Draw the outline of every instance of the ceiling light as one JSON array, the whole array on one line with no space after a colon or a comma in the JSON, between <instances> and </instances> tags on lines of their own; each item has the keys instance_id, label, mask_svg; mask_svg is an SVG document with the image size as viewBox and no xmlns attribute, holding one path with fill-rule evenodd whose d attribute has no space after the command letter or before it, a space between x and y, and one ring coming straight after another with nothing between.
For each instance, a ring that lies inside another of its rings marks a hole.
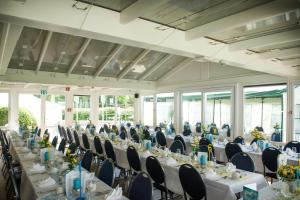
<instances>
[{"instance_id":1,"label":"ceiling light","mask_svg":"<svg viewBox=\"0 0 300 200\"><path fill-rule=\"evenodd\" d=\"M57 71L58 69L57 65L55 68L54 66L54 71Z\"/></svg>"},{"instance_id":2,"label":"ceiling light","mask_svg":"<svg viewBox=\"0 0 300 200\"><path fill-rule=\"evenodd\" d=\"M92 66L87 64L83 64L82 67L89 68L95 68L95 66Z\"/></svg>"},{"instance_id":3,"label":"ceiling light","mask_svg":"<svg viewBox=\"0 0 300 200\"><path fill-rule=\"evenodd\" d=\"M85 69L84 74L87 74L88 72L88 70L86 70Z\"/></svg>"},{"instance_id":4,"label":"ceiling light","mask_svg":"<svg viewBox=\"0 0 300 200\"><path fill-rule=\"evenodd\" d=\"M98 54L97 56L94 56L95 61L96 60L100 59L99 58Z\"/></svg>"},{"instance_id":5,"label":"ceiling light","mask_svg":"<svg viewBox=\"0 0 300 200\"><path fill-rule=\"evenodd\" d=\"M22 45L23 50L24 49L27 49L29 47L26 45Z\"/></svg>"},{"instance_id":6,"label":"ceiling light","mask_svg":"<svg viewBox=\"0 0 300 200\"><path fill-rule=\"evenodd\" d=\"M61 55L65 55L66 53L67 52L63 51L62 50Z\"/></svg>"},{"instance_id":7,"label":"ceiling light","mask_svg":"<svg viewBox=\"0 0 300 200\"><path fill-rule=\"evenodd\" d=\"M145 71L146 70L145 66L141 64L137 64L137 66L136 64L132 70L132 72L139 73L141 73Z\"/></svg>"},{"instance_id":8,"label":"ceiling light","mask_svg":"<svg viewBox=\"0 0 300 200\"><path fill-rule=\"evenodd\" d=\"M23 63L19 63L19 67L20 65L21 67L25 65Z\"/></svg>"}]
</instances>

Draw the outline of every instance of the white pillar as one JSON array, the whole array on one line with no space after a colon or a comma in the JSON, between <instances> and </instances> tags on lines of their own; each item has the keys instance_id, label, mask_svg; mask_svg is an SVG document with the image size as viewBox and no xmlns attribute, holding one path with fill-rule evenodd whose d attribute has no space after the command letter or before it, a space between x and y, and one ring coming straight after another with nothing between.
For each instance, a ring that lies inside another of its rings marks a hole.
<instances>
[{"instance_id":1,"label":"white pillar","mask_svg":"<svg viewBox=\"0 0 300 200\"><path fill-rule=\"evenodd\" d=\"M181 124L180 115L181 114L180 109L181 105L180 107L180 92L176 91L175 93L174 91L174 127L177 133L181 133L180 124Z\"/></svg>"},{"instance_id":2,"label":"white pillar","mask_svg":"<svg viewBox=\"0 0 300 200\"><path fill-rule=\"evenodd\" d=\"M134 97L134 123L136 124L140 124L141 122L141 98L140 96L137 98Z\"/></svg>"},{"instance_id":3,"label":"white pillar","mask_svg":"<svg viewBox=\"0 0 300 200\"><path fill-rule=\"evenodd\" d=\"M294 134L293 125L293 115L294 99L293 99L295 94L294 93L294 85L293 85L290 80L287 84L287 101L286 116L286 120L282 122L285 124L286 131L285 129L286 135L283 135L283 142L291 141L294 139L293 134Z\"/></svg>"},{"instance_id":4,"label":"white pillar","mask_svg":"<svg viewBox=\"0 0 300 200\"><path fill-rule=\"evenodd\" d=\"M153 98L153 127L155 128L157 125L157 96L155 93L153 96L154 100Z\"/></svg>"},{"instance_id":5,"label":"white pillar","mask_svg":"<svg viewBox=\"0 0 300 200\"><path fill-rule=\"evenodd\" d=\"M94 125L95 124L98 128L99 122L99 101L98 96L100 96L96 93L92 93L91 96L91 106L90 115L90 119Z\"/></svg>"},{"instance_id":6,"label":"white pillar","mask_svg":"<svg viewBox=\"0 0 300 200\"><path fill-rule=\"evenodd\" d=\"M18 112L19 108L18 101L18 96L19 96L17 92L13 89L11 89L9 95L9 108L8 117L9 129L18 131Z\"/></svg>"},{"instance_id":7,"label":"white pillar","mask_svg":"<svg viewBox=\"0 0 300 200\"><path fill-rule=\"evenodd\" d=\"M45 120L46 105L45 100L46 102L46 96L42 95L41 96L41 113L40 117L41 115L40 124L41 122L40 126L42 133L44 132L46 127Z\"/></svg>"},{"instance_id":8,"label":"white pillar","mask_svg":"<svg viewBox=\"0 0 300 200\"><path fill-rule=\"evenodd\" d=\"M66 92L66 101L65 116L65 126L72 126L73 118L73 94L70 92ZM68 109L71 109L69 112Z\"/></svg>"},{"instance_id":9,"label":"white pillar","mask_svg":"<svg viewBox=\"0 0 300 200\"><path fill-rule=\"evenodd\" d=\"M234 118L231 118L235 120L232 122L231 122L233 127L231 133L231 137L232 139L238 136L243 136L244 132L243 129L244 131L243 110L243 86L240 86L242 85L238 83L235 85L234 94L233 96L232 94L234 108Z\"/></svg>"},{"instance_id":10,"label":"white pillar","mask_svg":"<svg viewBox=\"0 0 300 200\"><path fill-rule=\"evenodd\" d=\"M206 125L205 122L205 115L206 101L205 94L206 93L202 92L202 97L201 112L201 125Z\"/></svg>"}]
</instances>

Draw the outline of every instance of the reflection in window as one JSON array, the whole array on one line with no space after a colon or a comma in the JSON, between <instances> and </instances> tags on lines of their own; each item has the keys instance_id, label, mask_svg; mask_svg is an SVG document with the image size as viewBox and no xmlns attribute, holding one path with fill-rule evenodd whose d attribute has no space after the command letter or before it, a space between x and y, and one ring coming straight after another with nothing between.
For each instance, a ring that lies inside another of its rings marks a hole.
<instances>
[{"instance_id":1,"label":"reflection in window","mask_svg":"<svg viewBox=\"0 0 300 200\"><path fill-rule=\"evenodd\" d=\"M115 96L107 95L102 95L100 96L99 97L99 120L100 120L102 124L114 124L115 118Z\"/></svg>"},{"instance_id":2,"label":"reflection in window","mask_svg":"<svg viewBox=\"0 0 300 200\"><path fill-rule=\"evenodd\" d=\"M0 93L0 126L6 126L8 123L8 108L9 104L8 102L9 98L9 94L7 93Z\"/></svg>"},{"instance_id":3,"label":"reflection in window","mask_svg":"<svg viewBox=\"0 0 300 200\"><path fill-rule=\"evenodd\" d=\"M294 115L294 140L295 140L299 141L300 139L300 87L299 85L294 87L294 113L293 111Z\"/></svg>"},{"instance_id":4,"label":"reflection in window","mask_svg":"<svg viewBox=\"0 0 300 200\"><path fill-rule=\"evenodd\" d=\"M118 122L123 123L129 122L133 122L134 118L134 97L131 95L128 95L124 96L117 96L117 118Z\"/></svg>"},{"instance_id":5,"label":"reflection in window","mask_svg":"<svg viewBox=\"0 0 300 200\"><path fill-rule=\"evenodd\" d=\"M74 95L73 100L73 106L74 110L73 115L73 120L81 125L85 126L87 124L87 120L91 119L90 118L90 96L88 95Z\"/></svg>"},{"instance_id":6,"label":"reflection in window","mask_svg":"<svg viewBox=\"0 0 300 200\"><path fill-rule=\"evenodd\" d=\"M285 124L284 122L286 118L286 109L287 89L286 85L269 85L265 86L244 87L244 130L247 134L256 127L262 127L265 133L270 136L274 132L274 128L275 124L278 127L280 134L279 140L282 140L282 138L285 134Z\"/></svg>"},{"instance_id":7,"label":"reflection in window","mask_svg":"<svg viewBox=\"0 0 300 200\"><path fill-rule=\"evenodd\" d=\"M158 124L163 123L165 125L172 123L174 123L174 93L160 93L162 94L157 94L157 125L160 125Z\"/></svg>"},{"instance_id":8,"label":"reflection in window","mask_svg":"<svg viewBox=\"0 0 300 200\"><path fill-rule=\"evenodd\" d=\"M19 94L19 115L18 120L20 128L25 129L33 129L36 125L39 126L41 125L41 99L40 95L28 94Z\"/></svg>"},{"instance_id":9,"label":"reflection in window","mask_svg":"<svg viewBox=\"0 0 300 200\"><path fill-rule=\"evenodd\" d=\"M50 133L54 133L57 132L57 125L59 124L63 126L65 125L65 109L66 103L65 96L63 95L48 95L47 94L45 103L46 108L45 115L45 124Z\"/></svg>"},{"instance_id":10,"label":"reflection in window","mask_svg":"<svg viewBox=\"0 0 300 200\"><path fill-rule=\"evenodd\" d=\"M153 111L154 97L152 96L144 96L143 99L143 117L144 125L147 125L151 127L153 126Z\"/></svg>"},{"instance_id":11,"label":"reflection in window","mask_svg":"<svg viewBox=\"0 0 300 200\"><path fill-rule=\"evenodd\" d=\"M219 92L209 92L205 94L206 99L205 116L205 123L208 125L215 124L218 128L222 128L223 124L228 124L230 127L231 121L231 92L229 91L223 91Z\"/></svg>"},{"instance_id":12,"label":"reflection in window","mask_svg":"<svg viewBox=\"0 0 300 200\"><path fill-rule=\"evenodd\" d=\"M186 123L184 122L189 122L190 126L193 127L195 126L197 122L201 123L201 112L202 96L201 92L195 92L193 93L183 93L182 96L182 124Z\"/></svg>"}]
</instances>

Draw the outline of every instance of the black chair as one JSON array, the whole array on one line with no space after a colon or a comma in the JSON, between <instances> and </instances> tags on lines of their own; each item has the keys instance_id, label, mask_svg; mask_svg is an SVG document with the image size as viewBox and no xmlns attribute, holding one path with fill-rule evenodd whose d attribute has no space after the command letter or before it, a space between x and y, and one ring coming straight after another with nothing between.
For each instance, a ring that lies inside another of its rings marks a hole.
<instances>
[{"instance_id":1,"label":"black chair","mask_svg":"<svg viewBox=\"0 0 300 200\"><path fill-rule=\"evenodd\" d=\"M165 193L165 199L168 199L168 192L172 194L173 194L172 192L168 190L166 185L165 174L163 169L161 166L160 162L153 156L149 156L146 160L146 169L153 181L153 186L157 189L161 191L161 199L163 199L163 193Z\"/></svg>"},{"instance_id":2,"label":"black chair","mask_svg":"<svg viewBox=\"0 0 300 200\"><path fill-rule=\"evenodd\" d=\"M39 128L37 134L40 138L41 135L41 128Z\"/></svg>"},{"instance_id":3,"label":"black chair","mask_svg":"<svg viewBox=\"0 0 300 200\"><path fill-rule=\"evenodd\" d=\"M58 149L58 151L62 151L64 154L66 143L66 142L65 138L63 138L60 143Z\"/></svg>"},{"instance_id":4,"label":"black chair","mask_svg":"<svg viewBox=\"0 0 300 200\"><path fill-rule=\"evenodd\" d=\"M74 138L75 142L75 143L79 149L80 145L80 140L78 134L76 130L74 130L73 133Z\"/></svg>"},{"instance_id":5,"label":"black chair","mask_svg":"<svg viewBox=\"0 0 300 200\"><path fill-rule=\"evenodd\" d=\"M127 149L127 158L130 168L131 173L133 171L134 174L139 172L142 171L141 163L139 157L138 153L135 148L136 147L130 146Z\"/></svg>"},{"instance_id":6,"label":"black chair","mask_svg":"<svg viewBox=\"0 0 300 200\"><path fill-rule=\"evenodd\" d=\"M137 133L135 128L133 127L131 127L130 130L130 135L132 138L134 134L135 136Z\"/></svg>"},{"instance_id":7,"label":"black chair","mask_svg":"<svg viewBox=\"0 0 300 200\"><path fill-rule=\"evenodd\" d=\"M273 178L277 179L277 174L276 174L278 167L277 159L279 154L281 154L281 152L277 149L273 147L268 147L270 148L266 148L262 153L262 160L264 168L264 176L270 177L271 179L271 183L273 182ZM271 171L272 172L266 172L266 168Z\"/></svg>"},{"instance_id":8,"label":"black chair","mask_svg":"<svg viewBox=\"0 0 300 200\"><path fill-rule=\"evenodd\" d=\"M38 127L35 127L34 132L35 135L37 135L38 131Z\"/></svg>"},{"instance_id":9,"label":"black chair","mask_svg":"<svg viewBox=\"0 0 300 200\"><path fill-rule=\"evenodd\" d=\"M185 152L186 150L186 145L184 140L180 135L176 135L174 138L174 141L177 140L181 141L183 145L184 149Z\"/></svg>"},{"instance_id":10,"label":"black chair","mask_svg":"<svg viewBox=\"0 0 300 200\"><path fill-rule=\"evenodd\" d=\"M119 136L122 140L125 140L127 138L127 134L126 130L121 130L121 132Z\"/></svg>"},{"instance_id":11,"label":"black chair","mask_svg":"<svg viewBox=\"0 0 300 200\"><path fill-rule=\"evenodd\" d=\"M291 141L289 142L285 145L283 150L286 151L287 148L293 149L294 146L297 150L297 153L300 153L300 142L296 141Z\"/></svg>"},{"instance_id":12,"label":"black chair","mask_svg":"<svg viewBox=\"0 0 300 200\"><path fill-rule=\"evenodd\" d=\"M68 139L66 131L64 127L62 125L61 130L62 130L63 138L65 138L66 142L68 142Z\"/></svg>"},{"instance_id":13,"label":"black chair","mask_svg":"<svg viewBox=\"0 0 300 200\"><path fill-rule=\"evenodd\" d=\"M60 125L58 125L58 129L59 135L62 139L63 137L62 129Z\"/></svg>"},{"instance_id":14,"label":"black chair","mask_svg":"<svg viewBox=\"0 0 300 200\"><path fill-rule=\"evenodd\" d=\"M102 126L99 130L99 134L104 133L104 131L105 131L103 127Z\"/></svg>"},{"instance_id":15,"label":"black chair","mask_svg":"<svg viewBox=\"0 0 300 200\"><path fill-rule=\"evenodd\" d=\"M141 172L135 176L132 181L129 187L128 198L131 200L151 200L152 198L152 185L151 180L147 174L148 173L142 172Z\"/></svg>"},{"instance_id":16,"label":"black chair","mask_svg":"<svg viewBox=\"0 0 300 200\"><path fill-rule=\"evenodd\" d=\"M136 134L134 134L130 137L132 137L132 139L135 143L139 143L140 141L139 136Z\"/></svg>"},{"instance_id":17,"label":"black chair","mask_svg":"<svg viewBox=\"0 0 300 200\"><path fill-rule=\"evenodd\" d=\"M199 200L204 198L205 200L207 199L206 194L206 188L204 183L199 173L192 165L188 164L184 164L180 166L179 171L179 177L184 193L185 200L187 200L187 196L186 193L187 193L191 200Z\"/></svg>"},{"instance_id":18,"label":"black chair","mask_svg":"<svg viewBox=\"0 0 300 200\"><path fill-rule=\"evenodd\" d=\"M83 168L84 168L90 172L91 170L92 163L93 159L93 153L89 150L87 151L86 151L83 157L82 162L81 164Z\"/></svg>"},{"instance_id":19,"label":"black chair","mask_svg":"<svg viewBox=\"0 0 300 200\"><path fill-rule=\"evenodd\" d=\"M56 147L58 138L59 137L55 136L52 141L52 143L51 143L53 147Z\"/></svg>"},{"instance_id":20,"label":"black chair","mask_svg":"<svg viewBox=\"0 0 300 200\"><path fill-rule=\"evenodd\" d=\"M15 174L12 168L11 170L10 168L9 173L9 179L11 183L10 188L9 186L7 193L9 197L11 193L13 196L14 197L11 199L18 200L22 199L20 197L20 180L17 179Z\"/></svg>"},{"instance_id":21,"label":"black chair","mask_svg":"<svg viewBox=\"0 0 300 200\"><path fill-rule=\"evenodd\" d=\"M207 152L207 154L209 150L209 146L210 146L212 153L212 155L208 155L208 160L212 160L212 156L215 156L215 151L214 147L210 141L211 140L209 140L206 138L201 138L199 141L199 151L202 152Z\"/></svg>"},{"instance_id":22,"label":"black chair","mask_svg":"<svg viewBox=\"0 0 300 200\"><path fill-rule=\"evenodd\" d=\"M258 130L256 131L264 132L264 131L263 127L257 126L254 128Z\"/></svg>"},{"instance_id":23,"label":"black chair","mask_svg":"<svg viewBox=\"0 0 300 200\"><path fill-rule=\"evenodd\" d=\"M86 150L90 150L90 146L89 142L88 137L84 132L82 135L83 148L86 152Z\"/></svg>"},{"instance_id":24,"label":"black chair","mask_svg":"<svg viewBox=\"0 0 300 200\"><path fill-rule=\"evenodd\" d=\"M116 157L113 146L109 140L105 140L104 146L107 158L113 159L112 160L116 166Z\"/></svg>"},{"instance_id":25,"label":"black chair","mask_svg":"<svg viewBox=\"0 0 300 200\"><path fill-rule=\"evenodd\" d=\"M113 186L114 182L114 165L113 161L109 158L103 162L103 163L101 167L96 175L97 179L98 178L105 183L111 187Z\"/></svg>"},{"instance_id":26,"label":"black chair","mask_svg":"<svg viewBox=\"0 0 300 200\"><path fill-rule=\"evenodd\" d=\"M170 149L170 151L174 153L177 153L178 148L179 149L181 154L184 154L184 147L181 141L179 140L173 140L175 141L171 144Z\"/></svg>"},{"instance_id":27,"label":"black chair","mask_svg":"<svg viewBox=\"0 0 300 200\"><path fill-rule=\"evenodd\" d=\"M72 138L71 129L70 131L69 127L66 128L67 132L68 140L69 143L73 143L73 136Z\"/></svg>"},{"instance_id":28,"label":"black chair","mask_svg":"<svg viewBox=\"0 0 300 200\"><path fill-rule=\"evenodd\" d=\"M104 129L107 134L110 133L110 130L107 124L104 124Z\"/></svg>"},{"instance_id":29,"label":"black chair","mask_svg":"<svg viewBox=\"0 0 300 200\"><path fill-rule=\"evenodd\" d=\"M103 154L103 150L100 138L97 136L95 136L94 139L94 145L96 152L97 156L100 158L104 157Z\"/></svg>"},{"instance_id":30,"label":"black chair","mask_svg":"<svg viewBox=\"0 0 300 200\"><path fill-rule=\"evenodd\" d=\"M230 126L227 124L223 124L222 129L226 128L227 130L227 137L230 137L231 131Z\"/></svg>"},{"instance_id":31,"label":"black chair","mask_svg":"<svg viewBox=\"0 0 300 200\"><path fill-rule=\"evenodd\" d=\"M163 132L159 131L156 133L156 140L159 146L162 147L166 147L167 145L166 137L165 136Z\"/></svg>"},{"instance_id":32,"label":"black chair","mask_svg":"<svg viewBox=\"0 0 300 200\"><path fill-rule=\"evenodd\" d=\"M150 134L149 130L145 128L143 131L144 138L145 140L149 140L150 138Z\"/></svg>"},{"instance_id":33,"label":"black chair","mask_svg":"<svg viewBox=\"0 0 300 200\"><path fill-rule=\"evenodd\" d=\"M240 136L239 136L235 138L233 142L237 144L246 144L244 142L244 138Z\"/></svg>"},{"instance_id":34,"label":"black chair","mask_svg":"<svg viewBox=\"0 0 300 200\"><path fill-rule=\"evenodd\" d=\"M231 159L231 161L235 166L236 164L236 168L239 169L252 172L255 172L255 167L254 163L252 159L247 153L241 152L240 153L236 153Z\"/></svg>"},{"instance_id":35,"label":"black chair","mask_svg":"<svg viewBox=\"0 0 300 200\"><path fill-rule=\"evenodd\" d=\"M161 132L162 131L161 127L156 127L154 131L157 132Z\"/></svg>"},{"instance_id":36,"label":"black chair","mask_svg":"<svg viewBox=\"0 0 300 200\"><path fill-rule=\"evenodd\" d=\"M190 136L192 132L190 129L185 129L187 130L184 130L182 134L185 136Z\"/></svg>"},{"instance_id":37,"label":"black chair","mask_svg":"<svg viewBox=\"0 0 300 200\"><path fill-rule=\"evenodd\" d=\"M77 149L77 145L75 143L71 143L68 148L70 150L70 154L75 154Z\"/></svg>"},{"instance_id":38,"label":"black chair","mask_svg":"<svg viewBox=\"0 0 300 200\"><path fill-rule=\"evenodd\" d=\"M228 142L225 147L225 151L228 161L231 161L231 159L236 153L240 153L243 152L241 148L238 144L232 142Z\"/></svg>"}]
</instances>

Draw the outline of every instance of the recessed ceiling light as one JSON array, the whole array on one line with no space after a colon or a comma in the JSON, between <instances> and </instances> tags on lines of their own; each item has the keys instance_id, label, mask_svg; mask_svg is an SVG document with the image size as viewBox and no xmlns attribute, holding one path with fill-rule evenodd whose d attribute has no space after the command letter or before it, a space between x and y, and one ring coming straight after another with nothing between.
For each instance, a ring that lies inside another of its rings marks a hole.
<instances>
[{"instance_id":1,"label":"recessed ceiling light","mask_svg":"<svg viewBox=\"0 0 300 200\"><path fill-rule=\"evenodd\" d=\"M21 67L25 65L23 63L19 63L19 67L20 65Z\"/></svg>"},{"instance_id":2,"label":"recessed ceiling light","mask_svg":"<svg viewBox=\"0 0 300 200\"><path fill-rule=\"evenodd\" d=\"M98 54L97 56L94 57L95 60L98 60L99 58Z\"/></svg>"},{"instance_id":3,"label":"recessed ceiling light","mask_svg":"<svg viewBox=\"0 0 300 200\"><path fill-rule=\"evenodd\" d=\"M87 64L83 64L82 67L89 68L95 68L95 67Z\"/></svg>"},{"instance_id":4,"label":"recessed ceiling light","mask_svg":"<svg viewBox=\"0 0 300 200\"><path fill-rule=\"evenodd\" d=\"M57 65L55 68L54 66L54 71L57 71L58 69Z\"/></svg>"},{"instance_id":5,"label":"recessed ceiling light","mask_svg":"<svg viewBox=\"0 0 300 200\"><path fill-rule=\"evenodd\" d=\"M144 65L140 64L137 65L136 64L134 68L132 68L132 72L139 73L141 73L145 71L146 69Z\"/></svg>"},{"instance_id":6,"label":"recessed ceiling light","mask_svg":"<svg viewBox=\"0 0 300 200\"><path fill-rule=\"evenodd\" d=\"M27 45L23 45L22 47L23 49L27 49L29 47Z\"/></svg>"},{"instance_id":7,"label":"recessed ceiling light","mask_svg":"<svg viewBox=\"0 0 300 200\"><path fill-rule=\"evenodd\" d=\"M67 52L63 51L62 50L61 55L65 55L66 53Z\"/></svg>"},{"instance_id":8,"label":"recessed ceiling light","mask_svg":"<svg viewBox=\"0 0 300 200\"><path fill-rule=\"evenodd\" d=\"M85 69L84 74L87 74L88 72L88 70L86 70Z\"/></svg>"}]
</instances>

